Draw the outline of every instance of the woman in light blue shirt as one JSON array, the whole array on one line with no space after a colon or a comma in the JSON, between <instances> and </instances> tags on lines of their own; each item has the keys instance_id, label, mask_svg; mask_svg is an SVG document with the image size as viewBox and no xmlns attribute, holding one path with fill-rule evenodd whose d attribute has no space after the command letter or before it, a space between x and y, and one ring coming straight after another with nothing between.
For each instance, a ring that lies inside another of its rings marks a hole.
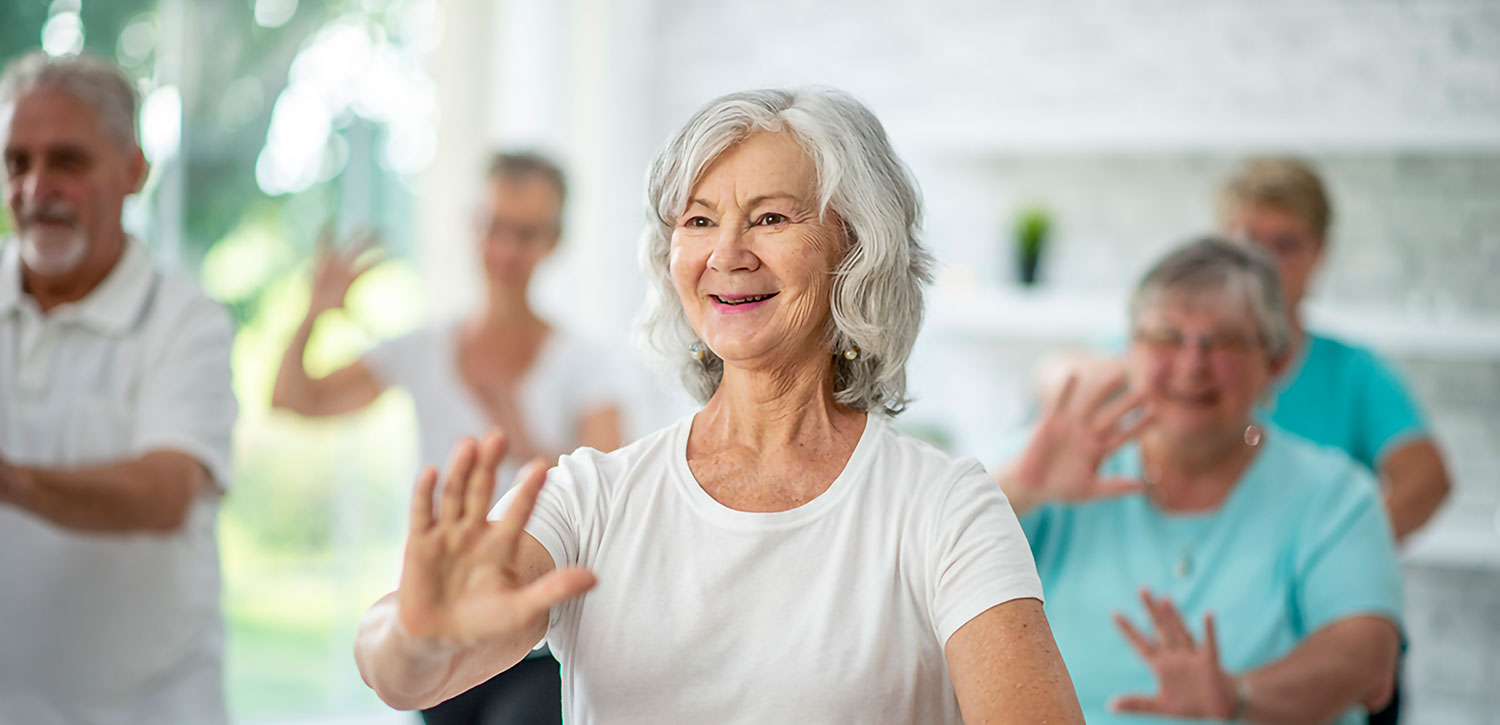
<instances>
[{"instance_id":1,"label":"woman in light blue shirt","mask_svg":"<svg viewBox=\"0 0 1500 725\"><path fill-rule=\"evenodd\" d=\"M1326 252L1333 211L1323 184L1310 164L1292 158L1260 157L1246 160L1226 180L1219 192L1219 217L1225 232L1264 249L1278 267L1291 332L1290 361L1275 387L1268 413L1271 422L1309 440L1342 449L1376 475L1383 484L1383 498L1399 542L1431 519L1449 491L1450 484L1442 456L1405 384L1385 362L1368 350L1303 328L1301 305Z\"/></svg>"},{"instance_id":2,"label":"woman in light blue shirt","mask_svg":"<svg viewBox=\"0 0 1500 725\"><path fill-rule=\"evenodd\" d=\"M1048 598L1046 609L1089 723L1166 721L1355 722L1390 697L1400 645L1400 581L1390 527L1370 475L1344 453L1317 445L1256 419L1257 405L1289 360L1290 333L1275 269L1253 248L1207 238L1172 253L1148 273L1131 300L1132 339L1123 380L1071 380L1055 395L1019 458L995 473L1023 521Z\"/></svg>"}]
</instances>

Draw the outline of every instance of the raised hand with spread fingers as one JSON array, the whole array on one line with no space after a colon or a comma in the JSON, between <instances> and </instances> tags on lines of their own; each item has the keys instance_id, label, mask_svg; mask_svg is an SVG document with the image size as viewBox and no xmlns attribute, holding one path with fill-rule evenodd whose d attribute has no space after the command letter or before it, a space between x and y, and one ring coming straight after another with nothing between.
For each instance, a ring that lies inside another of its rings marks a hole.
<instances>
[{"instance_id":1,"label":"raised hand with spread fingers","mask_svg":"<svg viewBox=\"0 0 1500 725\"><path fill-rule=\"evenodd\" d=\"M1181 616L1169 599L1153 597L1149 591L1142 589L1141 598L1153 624L1155 636L1144 635L1122 614L1116 613L1114 619L1136 653L1147 663L1158 681L1158 690L1154 695L1126 694L1115 698L1110 704L1114 711L1180 718L1230 720L1242 709L1236 680L1221 667L1213 614L1204 616L1204 635L1200 642L1189 632Z\"/></svg>"},{"instance_id":2,"label":"raised hand with spread fingers","mask_svg":"<svg viewBox=\"0 0 1500 725\"><path fill-rule=\"evenodd\" d=\"M458 443L439 492L437 471L430 467L420 475L412 498L411 521L399 588L376 604L364 617L356 643L356 658L365 679L388 704L401 709L428 707L466 690L517 663L545 635L551 607L583 594L595 585L595 575L581 567L555 568L549 552L524 531L545 480L545 467L535 460L521 473L508 509L500 520L488 519L498 465L504 458L506 443L501 435L490 433L479 445L469 438Z\"/></svg>"},{"instance_id":3,"label":"raised hand with spread fingers","mask_svg":"<svg viewBox=\"0 0 1500 725\"><path fill-rule=\"evenodd\" d=\"M1101 380L1086 383L1076 374L1069 377L1045 408L1026 446L1018 458L1010 464L993 472L1018 515L1047 501L1077 502L1138 492L1142 484L1135 479L1098 476L1098 469L1109 454L1142 431L1152 420L1150 411L1143 409L1144 393L1128 391L1123 373L1114 373Z\"/></svg>"}]
</instances>

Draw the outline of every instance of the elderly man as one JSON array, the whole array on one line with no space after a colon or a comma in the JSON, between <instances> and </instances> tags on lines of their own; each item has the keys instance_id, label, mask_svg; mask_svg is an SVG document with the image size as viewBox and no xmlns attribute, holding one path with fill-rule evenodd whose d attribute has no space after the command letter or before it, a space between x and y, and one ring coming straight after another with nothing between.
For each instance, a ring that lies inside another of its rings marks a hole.
<instances>
[{"instance_id":1,"label":"elderly man","mask_svg":"<svg viewBox=\"0 0 1500 725\"><path fill-rule=\"evenodd\" d=\"M221 674L222 625L218 610L219 576L214 536L215 508L229 477L230 432L236 412L229 372L231 325L224 311L190 284L155 272L142 245L125 234L121 222L122 202L143 185L148 167L136 139L137 100L129 81L108 63L86 58L51 59L35 54L12 62L0 80L0 137L5 163L4 190L16 231L14 240L0 247L0 583L0 723L213 723L226 721Z\"/></svg>"}]
</instances>

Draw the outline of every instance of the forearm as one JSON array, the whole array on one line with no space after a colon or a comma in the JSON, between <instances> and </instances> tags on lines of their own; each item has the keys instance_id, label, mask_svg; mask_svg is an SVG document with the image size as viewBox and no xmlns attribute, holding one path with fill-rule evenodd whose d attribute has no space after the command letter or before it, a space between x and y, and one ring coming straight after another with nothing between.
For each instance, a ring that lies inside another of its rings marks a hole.
<instances>
[{"instance_id":1,"label":"forearm","mask_svg":"<svg viewBox=\"0 0 1500 725\"><path fill-rule=\"evenodd\" d=\"M1362 616L1340 621L1316 633L1284 658L1244 675L1250 698L1240 721L1273 725L1332 721L1350 708L1386 699L1393 684L1400 641L1394 626L1389 621L1373 616Z\"/></svg>"},{"instance_id":2,"label":"forearm","mask_svg":"<svg viewBox=\"0 0 1500 725\"><path fill-rule=\"evenodd\" d=\"M363 679L385 703L396 709L409 710L430 708L467 690L522 660L545 632L545 621L541 622L542 632L522 634L503 642L468 648L447 647L407 635L399 625L399 615L395 594L389 594L373 605L361 621L355 642L355 661Z\"/></svg>"},{"instance_id":3,"label":"forearm","mask_svg":"<svg viewBox=\"0 0 1500 725\"><path fill-rule=\"evenodd\" d=\"M153 452L136 459L113 464L71 469L53 469L0 465L0 499L62 527L84 531L118 533L137 531L171 532L181 527L196 495L209 484L208 474L201 464L185 454L174 452Z\"/></svg>"},{"instance_id":4,"label":"forearm","mask_svg":"<svg viewBox=\"0 0 1500 725\"><path fill-rule=\"evenodd\" d=\"M1382 463L1380 473L1384 488L1384 501L1396 539L1400 541L1424 525L1434 514L1448 495L1450 486L1445 466L1437 449L1430 440L1412 441L1388 455Z\"/></svg>"},{"instance_id":5,"label":"forearm","mask_svg":"<svg viewBox=\"0 0 1500 725\"><path fill-rule=\"evenodd\" d=\"M314 381L307 375L304 365L305 352L317 314L311 309L294 333L282 358L273 390L272 407L289 409L304 414L311 414L316 396Z\"/></svg>"}]
</instances>

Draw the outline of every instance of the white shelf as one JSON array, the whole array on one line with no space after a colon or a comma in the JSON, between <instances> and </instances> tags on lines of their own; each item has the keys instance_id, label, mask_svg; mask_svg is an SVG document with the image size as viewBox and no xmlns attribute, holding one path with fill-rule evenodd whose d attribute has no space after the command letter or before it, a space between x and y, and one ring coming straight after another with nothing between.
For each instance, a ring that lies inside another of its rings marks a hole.
<instances>
[{"instance_id":1,"label":"white shelf","mask_svg":"<svg viewBox=\"0 0 1500 725\"><path fill-rule=\"evenodd\" d=\"M928 324L934 333L948 337L1054 345L1096 345L1113 338L1121 338L1125 332L1127 291L1074 291L1043 288L1032 290L972 287L950 284L940 285L931 295ZM1404 311L1345 307L1310 302L1307 311L1308 328L1371 347L1387 356L1405 359L1484 362L1500 360L1500 319L1425 319Z\"/></svg>"},{"instance_id":2,"label":"white shelf","mask_svg":"<svg viewBox=\"0 0 1500 725\"><path fill-rule=\"evenodd\" d=\"M1492 153L1500 150L1500 132L1491 122L1449 123L1439 126L1380 122L1371 118L1362 123L1332 123L1312 121L1271 123L1210 119L1194 124L1177 120L1149 117L1141 118L1111 118L1106 124L1094 119L1045 119L1004 121L990 120L979 126L945 119L902 126L898 138L907 140L913 152L944 157L966 158L996 156L1069 154L1204 153L1230 156L1276 149L1308 153L1412 152L1425 153Z\"/></svg>"}]
</instances>

